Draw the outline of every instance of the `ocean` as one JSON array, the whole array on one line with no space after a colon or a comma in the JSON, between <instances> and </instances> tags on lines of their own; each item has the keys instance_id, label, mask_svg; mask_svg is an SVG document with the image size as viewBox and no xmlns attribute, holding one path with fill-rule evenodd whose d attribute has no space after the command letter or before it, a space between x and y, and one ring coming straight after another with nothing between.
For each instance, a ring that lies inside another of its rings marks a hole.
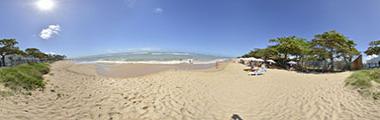
<instances>
[{"instance_id":1,"label":"ocean","mask_svg":"<svg viewBox=\"0 0 380 120\"><path fill-rule=\"evenodd\" d=\"M201 64L211 64L220 61L225 61L230 59L230 57L219 56L215 55L211 55L195 53L183 52L172 52L152 51L137 51L133 52L113 53L105 54L88 56L75 58L73 60L78 63L129 63L134 64L132 63L151 64L180 64L184 63Z\"/></svg>"}]
</instances>

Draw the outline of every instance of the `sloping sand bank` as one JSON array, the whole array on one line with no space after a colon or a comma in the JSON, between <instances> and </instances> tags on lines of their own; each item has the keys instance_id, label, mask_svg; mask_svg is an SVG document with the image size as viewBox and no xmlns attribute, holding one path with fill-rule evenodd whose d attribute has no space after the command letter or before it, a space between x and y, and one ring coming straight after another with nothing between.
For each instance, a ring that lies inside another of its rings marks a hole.
<instances>
[{"instance_id":1,"label":"sloping sand bank","mask_svg":"<svg viewBox=\"0 0 380 120\"><path fill-rule=\"evenodd\" d=\"M47 119L51 120L60 119L84 119L115 120L120 119L124 120L147 119L162 119L166 120L175 119L218 119L223 120L230 119L233 114L237 114L244 119L251 120L273 119L278 120L293 120L334 119L375 120L380 118L380 103L375 101L363 98L357 92L343 87L345 78L349 76L351 72L318 75L312 74L303 74L279 70L270 70L264 75L252 78L242 71L243 65L229 63L223 70L217 71L166 71L141 77L127 78L110 78L96 75L96 65L77 65L67 62L58 62L52 65L52 73L46 76L48 83L45 90L33 92L33 96L13 96L0 99L0 120L30 119L35 120Z\"/></svg>"}]
</instances>

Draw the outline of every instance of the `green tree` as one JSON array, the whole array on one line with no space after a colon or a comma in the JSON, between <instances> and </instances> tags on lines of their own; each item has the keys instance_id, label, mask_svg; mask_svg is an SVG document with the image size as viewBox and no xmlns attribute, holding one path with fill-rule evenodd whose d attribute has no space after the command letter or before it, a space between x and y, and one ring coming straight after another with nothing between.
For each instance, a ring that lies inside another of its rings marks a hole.
<instances>
[{"instance_id":1,"label":"green tree","mask_svg":"<svg viewBox=\"0 0 380 120\"><path fill-rule=\"evenodd\" d=\"M285 60L287 60L290 54L291 55L298 56L304 54L304 52L307 48L308 47L308 43L305 39L294 36L289 36L291 37L282 37L274 39L272 39L269 41L276 44L272 46L278 53L283 55Z\"/></svg>"},{"instance_id":2,"label":"green tree","mask_svg":"<svg viewBox=\"0 0 380 120\"><path fill-rule=\"evenodd\" d=\"M317 34L312 41L312 45L313 53L320 57L319 59L325 60L329 60L330 64L330 71L334 71L334 59L342 57L345 59L352 59L353 56L359 53L355 47L355 45L354 41L350 40L345 36L342 34L335 31L328 31L330 32L325 32L322 34Z\"/></svg>"},{"instance_id":3,"label":"green tree","mask_svg":"<svg viewBox=\"0 0 380 120\"><path fill-rule=\"evenodd\" d=\"M39 49L35 48L27 48L25 51L25 52L28 56L32 56L32 57L40 59L40 60L44 60L48 58L48 55L40 51Z\"/></svg>"},{"instance_id":4,"label":"green tree","mask_svg":"<svg viewBox=\"0 0 380 120\"><path fill-rule=\"evenodd\" d=\"M343 43L344 48L343 46L339 51L340 55L339 56L343 58L343 59L346 64L345 68L344 68L345 70L349 69L350 71L351 67L351 64L352 60L355 55L359 55L361 53L355 48L356 44L353 40L348 40L347 40L344 45Z\"/></svg>"},{"instance_id":5,"label":"green tree","mask_svg":"<svg viewBox=\"0 0 380 120\"><path fill-rule=\"evenodd\" d=\"M0 66L5 66L5 58L7 55L20 54L23 52L17 47L15 46L19 43L15 40L17 39L3 39L1 40L0 41L0 50L1 62L2 64Z\"/></svg>"},{"instance_id":6,"label":"green tree","mask_svg":"<svg viewBox=\"0 0 380 120\"><path fill-rule=\"evenodd\" d=\"M284 67L286 67L289 56L294 56L296 61L303 62L303 58L310 52L310 43L305 39L294 36L290 36L288 37L282 37L270 40L271 43L275 43L275 45L271 46L271 47L277 51L278 55L278 60L280 64ZM300 64L301 66L299 67L302 67L302 64Z\"/></svg>"},{"instance_id":7,"label":"green tree","mask_svg":"<svg viewBox=\"0 0 380 120\"><path fill-rule=\"evenodd\" d=\"M64 60L66 57L67 56L55 54L48 54L48 56L47 60L51 62L62 60Z\"/></svg>"},{"instance_id":8,"label":"green tree","mask_svg":"<svg viewBox=\"0 0 380 120\"><path fill-rule=\"evenodd\" d=\"M265 48L261 48L263 49L257 48L242 56L243 57L247 58L248 57L262 58L266 60L269 59L277 59L277 57L278 53L276 49L272 47L269 47Z\"/></svg>"},{"instance_id":9,"label":"green tree","mask_svg":"<svg viewBox=\"0 0 380 120\"><path fill-rule=\"evenodd\" d=\"M370 44L370 46L364 53L368 55L375 55L373 54L378 55L380 54L380 40L378 40L370 42L369 46Z\"/></svg>"}]
</instances>

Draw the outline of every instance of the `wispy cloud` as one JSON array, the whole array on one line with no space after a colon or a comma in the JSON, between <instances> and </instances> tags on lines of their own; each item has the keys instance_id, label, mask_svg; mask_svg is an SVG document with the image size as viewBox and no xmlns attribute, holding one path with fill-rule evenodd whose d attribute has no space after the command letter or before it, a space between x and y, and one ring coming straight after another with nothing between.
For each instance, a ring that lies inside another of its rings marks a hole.
<instances>
[{"instance_id":1,"label":"wispy cloud","mask_svg":"<svg viewBox=\"0 0 380 120\"><path fill-rule=\"evenodd\" d=\"M40 37L45 40L49 39L56 35L58 35L61 30L61 29L60 25L49 25L47 28L43 29L40 33Z\"/></svg>"},{"instance_id":2,"label":"wispy cloud","mask_svg":"<svg viewBox=\"0 0 380 120\"><path fill-rule=\"evenodd\" d=\"M161 14L165 11L161 8L155 8L153 12L156 14Z\"/></svg>"},{"instance_id":3,"label":"wispy cloud","mask_svg":"<svg viewBox=\"0 0 380 120\"><path fill-rule=\"evenodd\" d=\"M135 5L137 1L138 0L124 0L127 5L129 8L133 8Z\"/></svg>"}]
</instances>

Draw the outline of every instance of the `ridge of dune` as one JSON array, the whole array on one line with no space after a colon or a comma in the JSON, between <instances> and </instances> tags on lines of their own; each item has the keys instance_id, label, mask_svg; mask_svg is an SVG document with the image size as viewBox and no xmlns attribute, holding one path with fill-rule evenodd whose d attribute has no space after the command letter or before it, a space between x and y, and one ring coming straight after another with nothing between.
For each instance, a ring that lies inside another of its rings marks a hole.
<instances>
[{"instance_id":1,"label":"ridge of dune","mask_svg":"<svg viewBox=\"0 0 380 120\"><path fill-rule=\"evenodd\" d=\"M115 120L134 119L230 119L233 114L237 114L244 119L251 120L261 119L292 120L337 119L374 120L380 118L380 102L361 97L357 92L344 87L344 81L352 72L328 74L306 74L272 69L263 75L255 77L249 76L242 70L244 66L230 62L223 70L209 72L201 71L191 71L171 70L143 76L130 78L113 78L101 76L97 74L95 65L80 65L67 62L57 62L52 65L52 72L44 77L48 86L42 91L33 91L31 96L19 95L0 98L0 119L8 119L17 120L30 119L34 120L49 119L96 119L100 120L109 119Z\"/></svg>"}]
</instances>

